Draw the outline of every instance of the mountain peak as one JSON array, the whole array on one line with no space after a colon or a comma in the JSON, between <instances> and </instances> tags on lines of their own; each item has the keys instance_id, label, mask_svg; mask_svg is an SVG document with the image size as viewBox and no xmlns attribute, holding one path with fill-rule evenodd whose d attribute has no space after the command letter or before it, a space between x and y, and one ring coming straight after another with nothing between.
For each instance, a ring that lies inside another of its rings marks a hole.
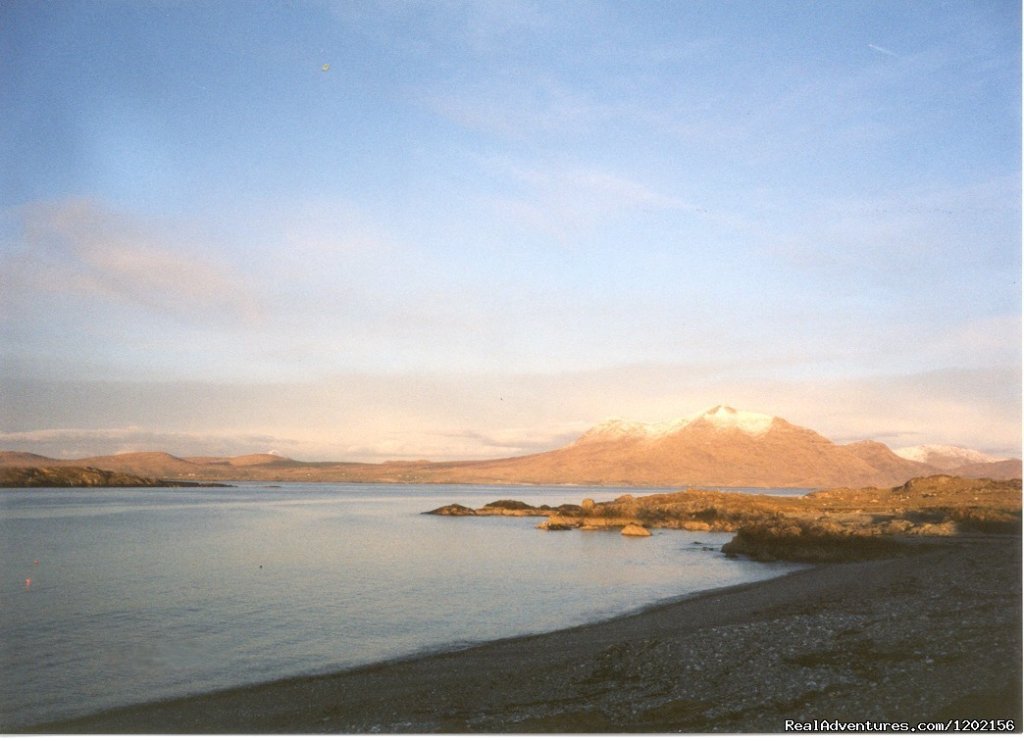
<instances>
[{"instance_id":1,"label":"mountain peak","mask_svg":"<svg viewBox=\"0 0 1024 741\"><path fill-rule=\"evenodd\" d=\"M763 413L739 410L729 406L719 405L703 413L699 419L707 422L720 429L737 429L749 435L758 436L767 432L774 422L775 417Z\"/></svg>"},{"instance_id":2,"label":"mountain peak","mask_svg":"<svg viewBox=\"0 0 1024 741\"><path fill-rule=\"evenodd\" d=\"M709 424L718 430L736 429L748 435L756 437L765 434L775 421L775 417L761 413L740 410L724 405L718 405L699 415L674 419L655 423L646 423L616 418L611 418L586 431L576 443L591 443L624 440L641 440L654 441L673 435L690 426L702 422Z\"/></svg>"},{"instance_id":3,"label":"mountain peak","mask_svg":"<svg viewBox=\"0 0 1024 741\"><path fill-rule=\"evenodd\" d=\"M627 439L639 439L660 438L677 431L688 423L689 419L679 419L657 423L646 423L618 418L610 418L586 431L577 442L603 442Z\"/></svg>"},{"instance_id":4,"label":"mountain peak","mask_svg":"<svg viewBox=\"0 0 1024 741\"><path fill-rule=\"evenodd\" d=\"M585 441L592 442L627 438L642 437L646 435L646 426L641 423L620 418L610 418L586 431L579 441Z\"/></svg>"}]
</instances>

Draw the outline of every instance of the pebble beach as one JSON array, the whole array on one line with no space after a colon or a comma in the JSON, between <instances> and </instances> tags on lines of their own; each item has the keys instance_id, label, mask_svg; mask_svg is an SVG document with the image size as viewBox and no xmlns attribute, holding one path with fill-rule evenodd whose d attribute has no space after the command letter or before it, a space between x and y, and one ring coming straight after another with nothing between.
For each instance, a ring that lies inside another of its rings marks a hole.
<instances>
[{"instance_id":1,"label":"pebble beach","mask_svg":"<svg viewBox=\"0 0 1024 741\"><path fill-rule=\"evenodd\" d=\"M542 635L521 637L322 676L297 678L122 709L20 731L55 733L450 733L785 732L801 722L940 723L969 720L1009 722L1021 730L1021 540L1016 534L944 538L938 546L892 559L822 565L762 582L707 592L619 618Z\"/></svg>"}]
</instances>

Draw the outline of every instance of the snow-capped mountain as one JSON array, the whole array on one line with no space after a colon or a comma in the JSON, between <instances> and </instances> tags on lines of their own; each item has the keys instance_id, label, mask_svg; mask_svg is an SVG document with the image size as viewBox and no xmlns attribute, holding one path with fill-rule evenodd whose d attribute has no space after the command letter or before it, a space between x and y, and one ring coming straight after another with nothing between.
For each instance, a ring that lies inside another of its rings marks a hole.
<instances>
[{"instance_id":1,"label":"snow-capped mountain","mask_svg":"<svg viewBox=\"0 0 1024 741\"><path fill-rule=\"evenodd\" d=\"M613 418L605 421L587 431L576 443L611 441L627 439L647 439L661 436L666 434L674 428L684 426L689 421L684 419L669 423L651 424L617 418Z\"/></svg>"},{"instance_id":2,"label":"snow-capped mountain","mask_svg":"<svg viewBox=\"0 0 1024 741\"><path fill-rule=\"evenodd\" d=\"M895 450L896 455L909 460L928 464L943 470L951 470L968 464L991 463L1001 459L974 449L950 445L920 445L918 446L900 448Z\"/></svg>"},{"instance_id":3,"label":"snow-capped mountain","mask_svg":"<svg viewBox=\"0 0 1024 741\"><path fill-rule=\"evenodd\" d=\"M696 415L655 424L619 419L609 420L587 431L566 448L503 462L482 463L478 466L514 472L522 480L664 485L779 486L858 486L901 483L911 477L938 472L929 465L898 457L882 443L871 442L837 445L810 429L791 424L780 417L719 405Z\"/></svg>"},{"instance_id":4,"label":"snow-capped mountain","mask_svg":"<svg viewBox=\"0 0 1024 741\"><path fill-rule=\"evenodd\" d=\"M752 436L759 436L765 434L777 418L770 415L754 412L737 410L729 406L719 405L700 414L657 423L648 423L616 418L609 419L585 432L574 444L581 444L629 439L657 440L677 434L685 428L703 423L719 430L737 430Z\"/></svg>"},{"instance_id":5,"label":"snow-capped mountain","mask_svg":"<svg viewBox=\"0 0 1024 741\"><path fill-rule=\"evenodd\" d=\"M765 434L773 424L776 418L770 415L756 412L744 411L738 411L731 407L720 405L702 414L699 419L708 422L718 429L736 429L749 435L758 436Z\"/></svg>"}]
</instances>

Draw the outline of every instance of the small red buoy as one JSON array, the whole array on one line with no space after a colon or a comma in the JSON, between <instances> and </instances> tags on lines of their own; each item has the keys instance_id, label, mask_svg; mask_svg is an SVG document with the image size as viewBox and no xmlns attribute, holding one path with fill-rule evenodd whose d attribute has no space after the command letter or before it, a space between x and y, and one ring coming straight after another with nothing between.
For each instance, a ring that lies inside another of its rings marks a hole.
<instances>
[{"instance_id":1,"label":"small red buoy","mask_svg":"<svg viewBox=\"0 0 1024 741\"><path fill-rule=\"evenodd\" d=\"M32 580L30 577L25 579L25 590L28 591L30 590L32 582Z\"/></svg>"}]
</instances>

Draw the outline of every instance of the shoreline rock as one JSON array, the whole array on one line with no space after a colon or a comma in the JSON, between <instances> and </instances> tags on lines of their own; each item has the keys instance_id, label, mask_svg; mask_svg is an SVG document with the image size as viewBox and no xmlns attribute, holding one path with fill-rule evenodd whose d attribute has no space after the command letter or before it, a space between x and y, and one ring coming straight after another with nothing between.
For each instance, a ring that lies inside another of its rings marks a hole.
<instances>
[{"instance_id":1,"label":"shoreline rock","mask_svg":"<svg viewBox=\"0 0 1024 741\"><path fill-rule=\"evenodd\" d=\"M619 534L629 537L650 537L651 533L649 530L641 525L635 523L631 523L623 527Z\"/></svg>"},{"instance_id":2,"label":"shoreline rock","mask_svg":"<svg viewBox=\"0 0 1024 741\"><path fill-rule=\"evenodd\" d=\"M476 510L456 503L443 506L439 508L423 513L427 515L446 516L458 517L471 516L477 516Z\"/></svg>"},{"instance_id":3,"label":"shoreline rock","mask_svg":"<svg viewBox=\"0 0 1024 741\"><path fill-rule=\"evenodd\" d=\"M873 559L902 554L932 539L969 533L1008 534L1021 533L1021 480L963 479L945 474L914 479L894 488L837 489L813 492L799 498L693 489L676 493L639 496L624 494L607 503L585 499L582 505L568 504L536 507L512 500L498 500L475 510L455 504L428 514L547 517L537 528L543 530L621 530L633 524L648 531L655 528L737 533L722 550L729 555L742 555L761 560L824 562Z\"/></svg>"},{"instance_id":4,"label":"shoreline rock","mask_svg":"<svg viewBox=\"0 0 1024 741\"><path fill-rule=\"evenodd\" d=\"M758 561L790 561L818 563L870 560L888 558L919 550L928 546L919 539L897 539L892 537L861 535L811 523L786 521L744 527L740 529L730 541L722 546L721 551L728 556L742 555Z\"/></svg>"},{"instance_id":5,"label":"shoreline rock","mask_svg":"<svg viewBox=\"0 0 1024 741\"><path fill-rule=\"evenodd\" d=\"M543 522L537 525L537 529L549 531L565 531L579 528L580 524L578 520L570 519L556 514L549 517Z\"/></svg>"}]
</instances>

